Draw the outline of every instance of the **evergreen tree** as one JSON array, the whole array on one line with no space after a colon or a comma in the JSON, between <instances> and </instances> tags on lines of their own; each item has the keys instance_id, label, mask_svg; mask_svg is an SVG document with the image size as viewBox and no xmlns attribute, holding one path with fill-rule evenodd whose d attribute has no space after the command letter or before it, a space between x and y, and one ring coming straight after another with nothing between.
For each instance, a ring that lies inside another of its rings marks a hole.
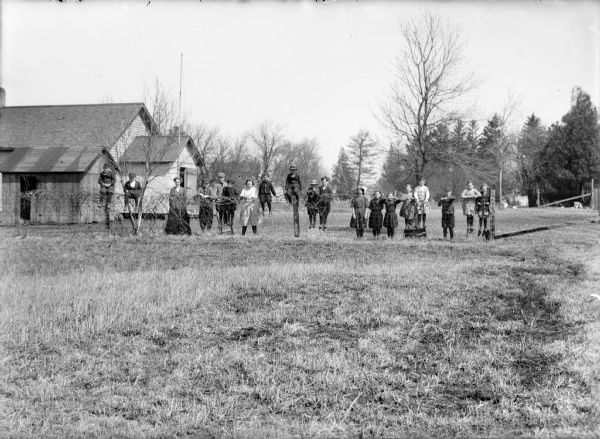
<instances>
[{"instance_id":1,"label":"evergreen tree","mask_svg":"<svg viewBox=\"0 0 600 439\"><path fill-rule=\"evenodd\" d=\"M526 191L530 197L535 197L536 205L540 205L540 190L547 188L543 176L544 169L540 166L543 162L540 158L540 154L547 142L547 131L542 125L539 118L532 114L527 119L519 135L518 144L519 172L521 188Z\"/></svg>"},{"instance_id":2,"label":"evergreen tree","mask_svg":"<svg viewBox=\"0 0 600 439\"><path fill-rule=\"evenodd\" d=\"M368 130L360 130L356 135L352 136L348 145L348 159L350 164L355 171L355 187L359 186L372 178L374 173L374 160L376 153L375 149L377 144L370 134Z\"/></svg>"},{"instance_id":3,"label":"evergreen tree","mask_svg":"<svg viewBox=\"0 0 600 439\"><path fill-rule=\"evenodd\" d=\"M402 190L406 184L414 180L414 176L408 163L410 158L404 153L402 151L398 144L391 144L388 150L383 164L381 177L379 181L379 185L384 192L393 192L396 190Z\"/></svg>"},{"instance_id":4,"label":"evergreen tree","mask_svg":"<svg viewBox=\"0 0 600 439\"><path fill-rule=\"evenodd\" d=\"M356 179L354 170L351 165L347 154L344 148L342 147L339 152L338 159L332 170L332 185L336 190L336 195L341 198L346 199L353 195L356 187L355 185Z\"/></svg>"},{"instance_id":5,"label":"evergreen tree","mask_svg":"<svg viewBox=\"0 0 600 439\"><path fill-rule=\"evenodd\" d=\"M600 132L598 124L598 113L596 108L592 103L589 95L579 88L574 88L572 96L571 109L563 117L561 123L553 124L548 133L548 141L541 157L547 166L546 179L555 189L562 188L560 196L581 193L593 177L597 179L600 175Z\"/></svg>"}]
</instances>

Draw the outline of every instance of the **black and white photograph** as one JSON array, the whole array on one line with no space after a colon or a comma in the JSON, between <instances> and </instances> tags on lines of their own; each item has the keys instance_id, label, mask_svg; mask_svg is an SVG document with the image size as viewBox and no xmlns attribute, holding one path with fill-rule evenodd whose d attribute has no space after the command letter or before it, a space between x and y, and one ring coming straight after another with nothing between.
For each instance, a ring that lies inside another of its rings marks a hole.
<instances>
[{"instance_id":1,"label":"black and white photograph","mask_svg":"<svg viewBox=\"0 0 600 439\"><path fill-rule=\"evenodd\" d=\"M0 438L600 438L600 1L436 0L296 0L0 0Z\"/></svg>"}]
</instances>

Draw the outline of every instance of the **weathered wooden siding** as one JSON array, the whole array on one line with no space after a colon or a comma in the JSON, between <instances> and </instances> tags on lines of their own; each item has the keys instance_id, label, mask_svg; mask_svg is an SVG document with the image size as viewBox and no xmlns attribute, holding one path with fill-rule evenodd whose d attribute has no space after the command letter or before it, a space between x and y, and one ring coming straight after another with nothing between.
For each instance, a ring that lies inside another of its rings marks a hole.
<instances>
[{"instance_id":1,"label":"weathered wooden siding","mask_svg":"<svg viewBox=\"0 0 600 439\"><path fill-rule=\"evenodd\" d=\"M42 224L91 222L100 220L101 213L97 202L99 189L97 182L98 174L68 173L19 174L4 173L2 177L2 203L3 207L0 218L3 224L14 225L20 217L20 207L21 199L20 178L25 175L35 177L37 182L36 196L31 198L31 223Z\"/></svg>"},{"instance_id":2,"label":"weathered wooden siding","mask_svg":"<svg viewBox=\"0 0 600 439\"><path fill-rule=\"evenodd\" d=\"M148 135L150 134L145 124L139 114L132 123L115 143L111 149L110 148L110 153L114 159L118 162L121 156L129 146L135 137L140 136Z\"/></svg>"},{"instance_id":3,"label":"weathered wooden siding","mask_svg":"<svg viewBox=\"0 0 600 439\"><path fill-rule=\"evenodd\" d=\"M0 213L0 222L4 225L14 225L19 217L20 209L20 179L14 174L10 174L2 173L2 209Z\"/></svg>"}]
</instances>

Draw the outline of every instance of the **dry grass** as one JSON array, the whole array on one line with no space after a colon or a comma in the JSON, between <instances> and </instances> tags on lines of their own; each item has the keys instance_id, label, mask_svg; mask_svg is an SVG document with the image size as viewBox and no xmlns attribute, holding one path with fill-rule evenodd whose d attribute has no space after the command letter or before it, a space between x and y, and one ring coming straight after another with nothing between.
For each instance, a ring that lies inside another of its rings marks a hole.
<instances>
[{"instance_id":1,"label":"dry grass","mask_svg":"<svg viewBox=\"0 0 600 439\"><path fill-rule=\"evenodd\" d=\"M261 237L107 237L102 232L66 234L64 228L32 228L26 239L5 238L0 245L2 273L0 291L0 431L19 436L72 437L179 437L483 437L530 436L553 437L594 437L599 436L600 304L588 295L597 288L600 275L599 226L591 224L489 243L461 238L452 244L432 238L426 241L356 241L346 227L347 211L334 215L331 233L325 237L304 233L302 239L287 238L288 224L276 216L271 225L265 223ZM524 213L506 212L515 223L563 222L565 213L535 218Z\"/></svg>"}]
</instances>

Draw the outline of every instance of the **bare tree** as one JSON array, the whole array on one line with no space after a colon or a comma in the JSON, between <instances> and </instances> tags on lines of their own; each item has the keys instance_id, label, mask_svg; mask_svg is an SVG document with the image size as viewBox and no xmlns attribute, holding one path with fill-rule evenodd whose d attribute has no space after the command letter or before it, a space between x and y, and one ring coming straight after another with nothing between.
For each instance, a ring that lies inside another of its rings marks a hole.
<instances>
[{"instance_id":1,"label":"bare tree","mask_svg":"<svg viewBox=\"0 0 600 439\"><path fill-rule=\"evenodd\" d=\"M177 109L176 101L173 97L158 80L154 80L152 87L144 89L143 100L151 116L150 129L146 136L140 136L124 139L121 146L123 150L115 158L121 181L124 186L130 172L135 172L141 181L141 193L139 201L133 210L131 204L127 205L135 235L139 232L142 218L143 202L150 184L164 171L164 158L168 151L172 148L174 143L180 142L183 135L183 128L188 125ZM134 212L137 216L137 221L134 221Z\"/></svg>"},{"instance_id":2,"label":"bare tree","mask_svg":"<svg viewBox=\"0 0 600 439\"><path fill-rule=\"evenodd\" d=\"M305 138L298 142L289 142L282 148L280 157L274 169L275 179L283 183L289 171L288 165L293 162L298 168L298 173L304 186L308 187L310 180L315 179L319 180L324 174L324 170L318 150L318 143L316 139L312 138Z\"/></svg>"},{"instance_id":3,"label":"bare tree","mask_svg":"<svg viewBox=\"0 0 600 439\"><path fill-rule=\"evenodd\" d=\"M200 124L195 126L192 130L192 138L199 151L199 156L202 162L201 173L201 179L206 178L210 172L210 165L216 157L218 148L223 145L223 143L220 138L220 131L218 127L214 127L210 128Z\"/></svg>"},{"instance_id":4,"label":"bare tree","mask_svg":"<svg viewBox=\"0 0 600 439\"><path fill-rule=\"evenodd\" d=\"M448 125L459 118L458 112L453 108L458 100L474 87L474 81L470 75L460 75L459 70L463 48L461 34L458 29L443 22L437 15L426 13L418 20L409 20L401 24L400 29L403 45L403 52L396 59L395 80L391 86L391 98L380 106L381 121L391 133L392 137L400 139L405 146L407 157L415 177L425 176L430 170L430 166L437 156L436 144L430 141L432 130L441 125Z\"/></svg>"},{"instance_id":5,"label":"bare tree","mask_svg":"<svg viewBox=\"0 0 600 439\"><path fill-rule=\"evenodd\" d=\"M261 168L260 173L268 173L274 162L280 154L287 141L285 137L281 126L277 126L265 121L249 134L251 139L255 145L260 159Z\"/></svg>"}]
</instances>

